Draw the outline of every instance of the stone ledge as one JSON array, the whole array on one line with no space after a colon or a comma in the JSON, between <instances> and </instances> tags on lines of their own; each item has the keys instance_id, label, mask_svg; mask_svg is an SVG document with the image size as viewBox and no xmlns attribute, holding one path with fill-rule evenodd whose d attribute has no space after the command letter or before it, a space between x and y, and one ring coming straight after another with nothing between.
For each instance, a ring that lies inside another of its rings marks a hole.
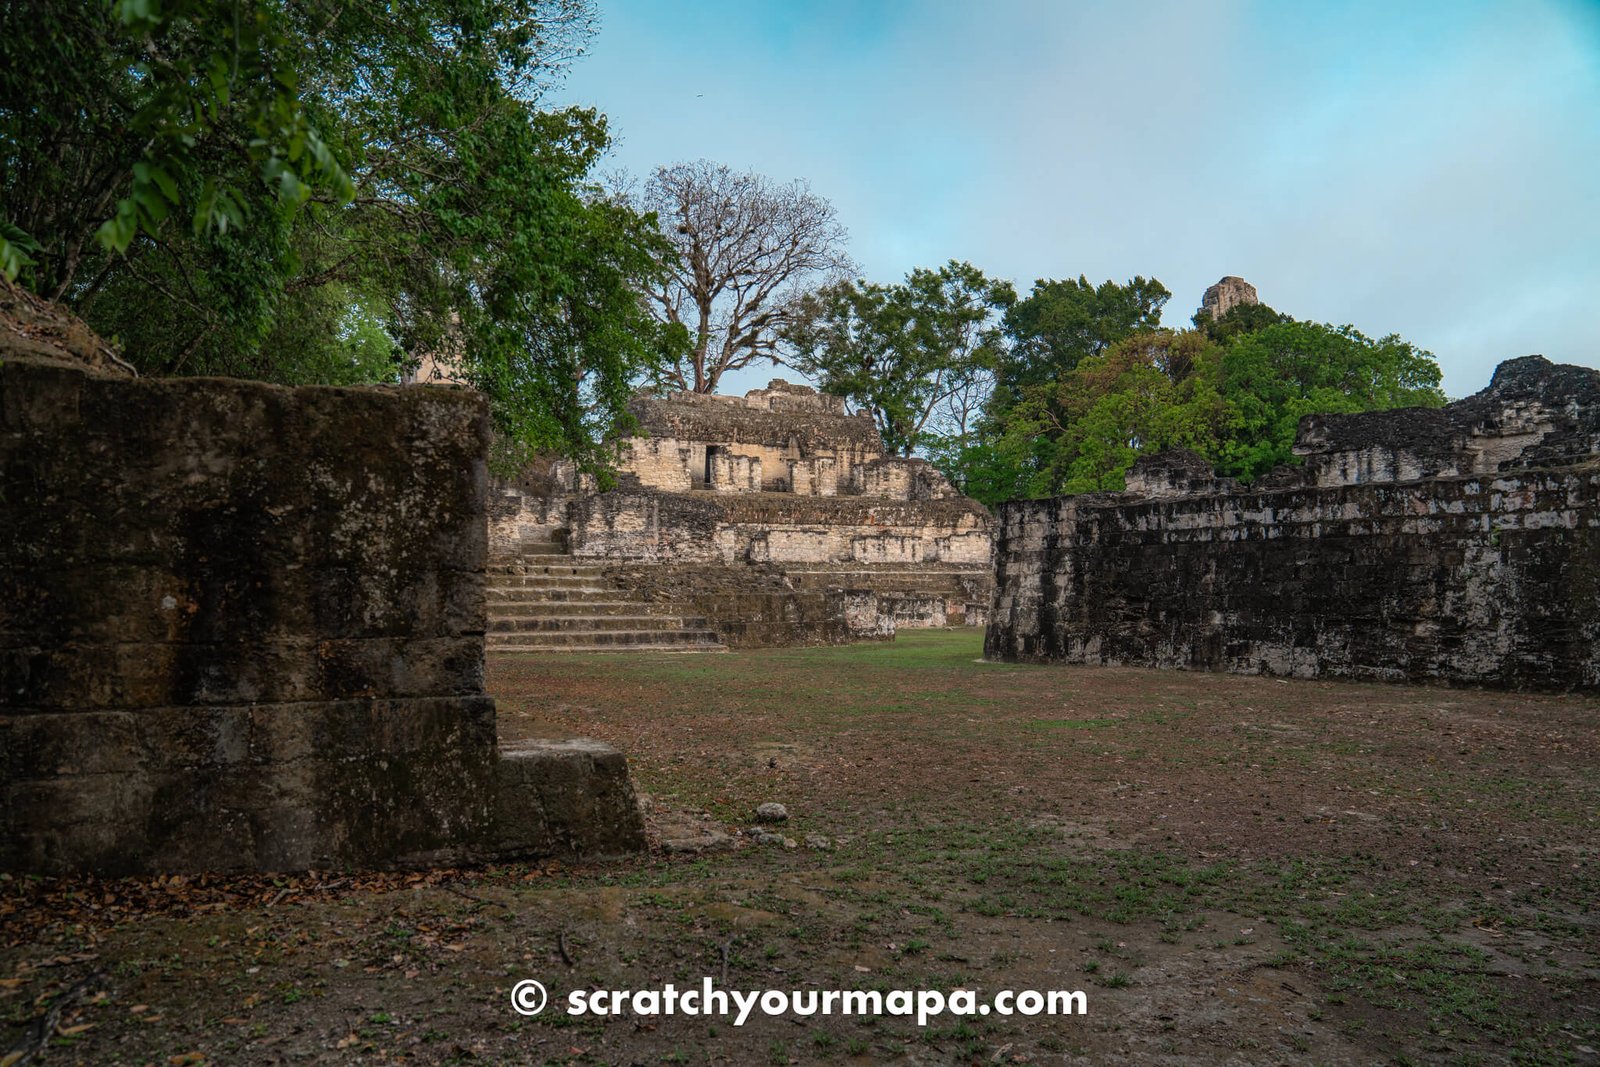
<instances>
[{"instance_id":1,"label":"stone ledge","mask_svg":"<svg viewBox=\"0 0 1600 1067\"><path fill-rule=\"evenodd\" d=\"M643 819L623 754L606 743L577 737L563 740L525 740L501 745L497 770L497 798L488 850L495 859L556 855L594 857L642 851L645 846Z\"/></svg>"}]
</instances>

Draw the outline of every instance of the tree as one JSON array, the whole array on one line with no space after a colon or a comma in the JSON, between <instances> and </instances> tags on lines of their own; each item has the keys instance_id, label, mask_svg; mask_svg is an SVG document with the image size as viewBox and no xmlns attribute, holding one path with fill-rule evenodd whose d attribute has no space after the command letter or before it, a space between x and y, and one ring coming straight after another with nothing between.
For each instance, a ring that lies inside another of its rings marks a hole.
<instances>
[{"instance_id":1,"label":"tree","mask_svg":"<svg viewBox=\"0 0 1600 1067\"><path fill-rule=\"evenodd\" d=\"M1197 312L1192 318L1193 325L1213 341L1226 344L1242 334L1251 333L1277 323L1293 321L1291 317L1278 312L1266 305L1257 303L1253 304L1238 304L1231 308L1219 319L1215 319L1205 310Z\"/></svg>"},{"instance_id":2,"label":"tree","mask_svg":"<svg viewBox=\"0 0 1600 1067\"><path fill-rule=\"evenodd\" d=\"M987 450L969 457L964 481L979 499L992 504L1003 499L1122 489L1125 473L1139 455L1174 447L1190 448L1212 462L1219 473L1249 481L1279 465L1299 462L1291 451L1301 416L1315 412L1351 412L1443 404L1438 367L1431 355L1392 335L1375 342L1352 328L1283 321L1218 345L1202 331L1143 330L1080 362L1057 382L1027 387L1002 419L985 423Z\"/></svg>"},{"instance_id":3,"label":"tree","mask_svg":"<svg viewBox=\"0 0 1600 1067\"><path fill-rule=\"evenodd\" d=\"M1010 305L1003 318L1003 334L1009 343L1000 350L992 389L974 431L957 447L940 449L934 457L943 471L969 494L987 503L1060 491L1052 472L1059 471L1058 436L1070 414L1061 407L1058 387L1084 359L1096 356L1137 331L1155 329L1170 292L1157 280L1138 276L1121 285L1108 280L1095 287L1082 275L1076 280L1038 280L1027 298Z\"/></svg>"},{"instance_id":4,"label":"tree","mask_svg":"<svg viewBox=\"0 0 1600 1067\"><path fill-rule=\"evenodd\" d=\"M35 289L52 300L64 298L96 241L106 249L124 253L138 233L155 236L174 212L185 215L196 233L240 228L252 201L269 189L280 208L293 209L318 186L347 199L352 192L347 174L322 138L298 90L297 69L291 58L292 11L247 0L175 0L163 5L134 0L78 5L36 0L6 6L0 96L11 104L0 115L0 143L5 144L7 215L0 234L0 264L12 279L27 266Z\"/></svg>"},{"instance_id":5,"label":"tree","mask_svg":"<svg viewBox=\"0 0 1600 1067\"><path fill-rule=\"evenodd\" d=\"M7 233L27 239L19 275L32 288L70 304L147 374L225 374L291 383L395 380L401 363L424 351L449 360L489 395L498 427L524 448L561 450L599 467L603 441L625 422L628 387L662 344L636 293L657 281L667 246L648 219L608 200L589 176L608 140L604 117L585 109L542 110L540 94L588 38L593 14L582 0L402 0L385 6L314 0L180 0L159 5L124 0L116 5L22 4L37 21L0 39L0 71L9 107L0 110L0 195Z\"/></svg>"},{"instance_id":6,"label":"tree","mask_svg":"<svg viewBox=\"0 0 1600 1067\"><path fill-rule=\"evenodd\" d=\"M1138 276L1121 286L1108 280L1095 287L1082 275L1078 280L1038 280L1028 297L1011 307L1005 316L1004 329L1011 342L1008 358L1002 366L999 385L1002 406L1029 386L1060 379L1086 357L1096 355L1137 330L1156 328L1160 324L1161 311L1171 294L1159 281Z\"/></svg>"},{"instance_id":7,"label":"tree","mask_svg":"<svg viewBox=\"0 0 1600 1067\"><path fill-rule=\"evenodd\" d=\"M1148 330L1131 335L1099 354L1086 357L1057 387L1052 403L1036 405L1040 421L1059 419L1049 430L1050 453L1035 482L1048 493L1122 490L1126 471L1139 455L1181 446L1215 461L1231 426L1231 412L1217 385L1220 350L1198 331Z\"/></svg>"},{"instance_id":8,"label":"tree","mask_svg":"<svg viewBox=\"0 0 1600 1067\"><path fill-rule=\"evenodd\" d=\"M860 280L837 283L802 298L781 336L794 350L789 361L799 370L818 379L824 391L845 398L858 408L871 413L888 450L905 455L966 438L991 383L999 345L998 315L1016 299L1010 283L991 280L969 263L953 261L936 270L915 268L901 285L883 286Z\"/></svg>"},{"instance_id":9,"label":"tree","mask_svg":"<svg viewBox=\"0 0 1600 1067\"><path fill-rule=\"evenodd\" d=\"M1368 338L1353 327L1287 321L1239 336L1222 351L1219 388L1230 407L1232 427L1218 454L1220 472L1251 479L1278 465L1295 461L1292 451L1300 417L1313 413L1347 413L1407 407L1439 407L1447 400L1440 388L1441 373L1433 355L1392 334L1377 340Z\"/></svg>"},{"instance_id":10,"label":"tree","mask_svg":"<svg viewBox=\"0 0 1600 1067\"><path fill-rule=\"evenodd\" d=\"M842 247L846 236L832 206L798 181L779 186L754 173L735 173L726 166L703 160L658 168L644 190L641 206L657 215L663 232L677 254L666 279L647 290L649 308L676 339L655 375L659 384L700 393L713 393L722 375L761 360L776 361L779 334L790 321L808 284L823 284L851 269Z\"/></svg>"}]
</instances>

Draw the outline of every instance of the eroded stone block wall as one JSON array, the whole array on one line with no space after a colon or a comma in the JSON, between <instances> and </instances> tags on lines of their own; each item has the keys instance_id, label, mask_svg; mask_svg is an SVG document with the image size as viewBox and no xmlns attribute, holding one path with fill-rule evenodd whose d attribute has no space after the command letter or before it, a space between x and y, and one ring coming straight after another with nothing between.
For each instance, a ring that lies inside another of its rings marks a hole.
<instances>
[{"instance_id":1,"label":"eroded stone block wall","mask_svg":"<svg viewBox=\"0 0 1600 1067\"><path fill-rule=\"evenodd\" d=\"M985 640L990 658L1563 690L1600 688L1600 460L1591 453L1600 416L1600 371L1556 367L1534 358L1504 364L1489 390L1437 412L1307 418L1300 437L1309 462L1245 489L1196 469L1192 455L1150 462L1129 483L1142 491L1003 504L997 520L995 600ZM1356 464L1350 457L1376 453L1411 457L1398 462ZM1529 435L1521 414L1537 409L1545 430ZM1493 472L1468 473L1494 455Z\"/></svg>"},{"instance_id":2,"label":"eroded stone block wall","mask_svg":"<svg viewBox=\"0 0 1600 1067\"><path fill-rule=\"evenodd\" d=\"M483 690L486 449L489 426L483 399L462 389L284 389L230 380L119 381L64 367L6 361L0 369L0 869L103 872L392 865L469 854L485 846L498 793L494 706ZM501 834L523 851L547 846L513 831Z\"/></svg>"},{"instance_id":3,"label":"eroded stone block wall","mask_svg":"<svg viewBox=\"0 0 1600 1067\"><path fill-rule=\"evenodd\" d=\"M617 491L576 498L566 510L571 551L580 558L641 560L661 562L898 563L987 564L990 516L979 504L963 499L918 502L879 500L845 496L780 497L772 494L663 494Z\"/></svg>"},{"instance_id":4,"label":"eroded stone block wall","mask_svg":"<svg viewBox=\"0 0 1600 1067\"><path fill-rule=\"evenodd\" d=\"M570 472L543 485L501 485L491 493L491 544L497 556L514 557L522 546L558 544L580 559L700 568L717 593L690 598L678 569L657 576L677 599L693 599L730 644L825 642L892 633L895 626L975 625L986 615L991 516L984 507L962 496L935 466L922 459L887 455L871 417L846 414L842 399L776 380L739 398L678 392L667 396L640 395L629 405L641 431L620 449L617 489L604 492ZM657 580L632 567L623 570L640 589ZM774 574L804 569L774 584Z\"/></svg>"}]
</instances>

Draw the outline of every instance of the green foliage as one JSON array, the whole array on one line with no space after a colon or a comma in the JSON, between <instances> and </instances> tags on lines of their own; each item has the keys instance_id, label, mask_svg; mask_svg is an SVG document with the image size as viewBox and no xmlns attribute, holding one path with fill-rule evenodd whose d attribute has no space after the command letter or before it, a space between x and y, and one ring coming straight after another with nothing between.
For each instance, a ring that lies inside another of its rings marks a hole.
<instances>
[{"instance_id":1,"label":"green foliage","mask_svg":"<svg viewBox=\"0 0 1600 1067\"><path fill-rule=\"evenodd\" d=\"M489 393L498 426L528 448L563 450L598 465L604 438L624 422L628 382L665 346L634 295L659 275L666 247L650 220L609 201L589 177L608 140L604 118L585 109L542 110L537 98L590 33L593 15L583 0L405 0L384 6L317 0L137 0L78 5L40 1L7 8L0 44L0 85L10 106L0 110L0 268L78 311L146 374L226 374L291 383L391 381L426 352Z\"/></svg>"},{"instance_id":2,"label":"green foliage","mask_svg":"<svg viewBox=\"0 0 1600 1067\"><path fill-rule=\"evenodd\" d=\"M1001 375L1002 402L1027 387L1059 379L1085 358L1100 353L1137 330L1158 327L1162 308L1172 294L1158 281L1137 276L1122 286L1108 280L1095 287L1082 275L1078 280L1038 280L1029 296L1007 310L1003 327L1011 342L1009 358L1003 364Z\"/></svg>"},{"instance_id":3,"label":"green foliage","mask_svg":"<svg viewBox=\"0 0 1600 1067\"><path fill-rule=\"evenodd\" d=\"M1123 339L1102 353L1087 356L1057 382L1032 386L995 422L1000 430L989 460L966 473L969 490L987 503L1009 498L1122 489L1124 472L1142 452L1182 446L1214 458L1217 441L1225 436L1231 413L1218 390L1219 350L1200 333L1145 330Z\"/></svg>"},{"instance_id":4,"label":"green foliage","mask_svg":"<svg viewBox=\"0 0 1600 1067\"><path fill-rule=\"evenodd\" d=\"M1136 331L1156 328L1169 293L1158 280L1136 277L1122 285L1108 280L1095 287L1082 276L1076 280L1039 280L1028 297L1006 308L1001 327L1006 344L996 355L993 389L972 429L956 441L941 441L928 451L931 459L966 493L987 504L1061 491L1051 483L1060 466L1055 445L1068 414L1058 406L1055 389L1083 360L1099 355Z\"/></svg>"},{"instance_id":5,"label":"green foliage","mask_svg":"<svg viewBox=\"0 0 1600 1067\"><path fill-rule=\"evenodd\" d=\"M1123 489L1125 473L1139 455L1176 447L1190 448L1213 463L1219 473L1249 481L1278 465L1297 461L1291 451L1300 417L1313 412L1353 412L1444 403L1435 359L1394 335L1373 341L1352 328L1295 322L1267 309L1224 316L1220 331L1140 330L1076 361L1071 369L1051 379L1026 384L1009 396L997 395L983 422L984 443L940 460L975 498L991 504L1012 498Z\"/></svg>"},{"instance_id":6,"label":"green foliage","mask_svg":"<svg viewBox=\"0 0 1600 1067\"><path fill-rule=\"evenodd\" d=\"M991 280L971 264L953 261L936 270L915 268L901 285L883 286L861 280L834 284L801 299L798 315L783 335L795 353L791 360L798 369L819 379L824 391L844 397L873 417L889 451L907 455L918 449L961 447L991 384L999 346L998 314L1016 298L1009 283Z\"/></svg>"},{"instance_id":7,"label":"green foliage","mask_svg":"<svg viewBox=\"0 0 1600 1067\"><path fill-rule=\"evenodd\" d=\"M1219 472L1249 479L1290 460L1299 419L1306 414L1371 411L1403 407L1439 407L1446 399L1440 387L1441 374L1432 354L1418 349L1394 334L1374 341L1348 325L1339 327L1293 321L1278 323L1239 337L1225 349L1221 363L1220 387L1230 406L1232 426L1218 453Z\"/></svg>"},{"instance_id":8,"label":"green foliage","mask_svg":"<svg viewBox=\"0 0 1600 1067\"><path fill-rule=\"evenodd\" d=\"M1237 304L1217 320L1202 310L1192 317L1193 325L1213 341L1226 344L1241 335L1253 332L1278 323L1293 321L1290 316L1277 312L1265 304Z\"/></svg>"}]
</instances>

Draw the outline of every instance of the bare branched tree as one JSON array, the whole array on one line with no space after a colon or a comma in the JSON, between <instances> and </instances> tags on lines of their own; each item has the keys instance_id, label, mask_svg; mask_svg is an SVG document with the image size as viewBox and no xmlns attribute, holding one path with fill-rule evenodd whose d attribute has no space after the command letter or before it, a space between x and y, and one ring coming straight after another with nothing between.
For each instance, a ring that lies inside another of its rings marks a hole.
<instances>
[{"instance_id":1,"label":"bare branched tree","mask_svg":"<svg viewBox=\"0 0 1600 1067\"><path fill-rule=\"evenodd\" d=\"M734 172L726 166L703 160L659 168L646 186L640 207L656 213L663 232L676 248L679 260L664 284L647 294L651 313L670 326L682 326L687 338L684 350L657 372L658 384L703 393L714 392L722 375L761 360L775 361L779 332L792 316L796 301L811 287L839 279L853 268L842 248L846 236L833 207L799 180L778 186L759 174Z\"/></svg>"}]
</instances>

